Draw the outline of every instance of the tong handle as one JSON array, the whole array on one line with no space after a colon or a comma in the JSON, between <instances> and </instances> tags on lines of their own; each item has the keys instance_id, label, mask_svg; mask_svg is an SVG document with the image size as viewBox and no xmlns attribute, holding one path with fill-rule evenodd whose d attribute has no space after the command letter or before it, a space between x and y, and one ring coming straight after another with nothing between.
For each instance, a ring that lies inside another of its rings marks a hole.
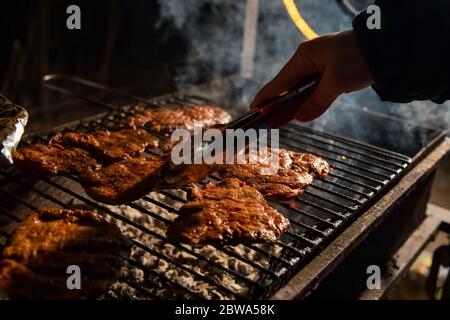
<instances>
[{"instance_id":1,"label":"tong handle","mask_svg":"<svg viewBox=\"0 0 450 320\"><path fill-rule=\"evenodd\" d=\"M269 101L269 103L258 109L259 113L266 117L268 126L271 129L276 129L286 124L295 119L296 112L300 103L306 99L312 92L320 80L318 75L313 75L299 86Z\"/></svg>"}]
</instances>

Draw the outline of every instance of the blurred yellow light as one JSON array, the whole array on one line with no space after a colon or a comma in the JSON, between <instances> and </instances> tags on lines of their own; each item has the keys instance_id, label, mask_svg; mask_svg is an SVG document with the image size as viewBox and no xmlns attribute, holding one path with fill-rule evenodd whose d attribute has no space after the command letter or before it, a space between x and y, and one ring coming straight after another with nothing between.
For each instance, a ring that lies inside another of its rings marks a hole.
<instances>
[{"instance_id":1,"label":"blurred yellow light","mask_svg":"<svg viewBox=\"0 0 450 320\"><path fill-rule=\"evenodd\" d=\"M284 5L289 15L296 26L299 30L308 40L313 39L319 37L319 35L313 30L302 16L295 2L295 0L283 0Z\"/></svg>"}]
</instances>

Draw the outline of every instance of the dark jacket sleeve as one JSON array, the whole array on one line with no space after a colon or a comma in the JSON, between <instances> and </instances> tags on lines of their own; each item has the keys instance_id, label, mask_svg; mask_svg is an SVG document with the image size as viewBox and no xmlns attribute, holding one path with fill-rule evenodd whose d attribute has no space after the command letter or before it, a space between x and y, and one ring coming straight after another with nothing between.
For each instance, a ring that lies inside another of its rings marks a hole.
<instances>
[{"instance_id":1,"label":"dark jacket sleeve","mask_svg":"<svg viewBox=\"0 0 450 320\"><path fill-rule=\"evenodd\" d=\"M375 81L374 88L382 100L397 102L410 102L416 100L431 100L438 103L442 103L450 99L450 1L446 0L379 0L375 3L381 8L381 29L368 30L367 20L369 16L366 11L361 12L353 21L353 27Z\"/></svg>"}]
</instances>

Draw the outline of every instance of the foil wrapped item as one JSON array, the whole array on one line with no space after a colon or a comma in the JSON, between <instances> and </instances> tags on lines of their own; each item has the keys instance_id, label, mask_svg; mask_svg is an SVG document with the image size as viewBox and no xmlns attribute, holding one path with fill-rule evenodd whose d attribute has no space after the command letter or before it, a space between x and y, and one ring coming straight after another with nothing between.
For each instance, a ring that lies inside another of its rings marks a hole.
<instances>
[{"instance_id":1,"label":"foil wrapped item","mask_svg":"<svg viewBox=\"0 0 450 320\"><path fill-rule=\"evenodd\" d=\"M13 163L12 155L20 141L26 125L28 121L28 113L24 108L11 102L4 96L0 94L0 159L1 165L9 164Z\"/></svg>"}]
</instances>

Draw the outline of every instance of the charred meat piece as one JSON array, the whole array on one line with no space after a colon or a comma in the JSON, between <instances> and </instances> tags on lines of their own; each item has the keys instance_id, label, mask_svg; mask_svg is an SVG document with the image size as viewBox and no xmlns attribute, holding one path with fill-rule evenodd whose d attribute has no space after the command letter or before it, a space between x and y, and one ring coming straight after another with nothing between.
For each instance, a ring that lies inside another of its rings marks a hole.
<instances>
[{"instance_id":1,"label":"charred meat piece","mask_svg":"<svg viewBox=\"0 0 450 320\"><path fill-rule=\"evenodd\" d=\"M158 147L159 139L155 137L146 131L141 129L134 130L121 130L116 132L100 131L89 133L67 132L53 136L50 143L62 144L67 147L77 147L91 152L95 157L107 162L113 162L132 157L139 157L147 148L153 148Z\"/></svg>"},{"instance_id":2,"label":"charred meat piece","mask_svg":"<svg viewBox=\"0 0 450 320\"><path fill-rule=\"evenodd\" d=\"M287 151L288 155L292 159L292 163L291 168L296 171L305 171L310 173L314 175L315 177L324 178L327 176L330 170L329 165L323 158L310 154L302 153L291 151ZM286 152L286 150L281 150L281 152Z\"/></svg>"},{"instance_id":3,"label":"charred meat piece","mask_svg":"<svg viewBox=\"0 0 450 320\"><path fill-rule=\"evenodd\" d=\"M273 169L269 157L261 157L252 162L247 160L247 164L224 165L218 170L222 178L236 178L259 190L266 198L273 198L281 200L288 200L302 194L308 185L313 182L314 177L318 177L322 178L326 177L329 171L329 166L327 162L321 158L310 154L304 154L281 149L276 151L279 156L279 166Z\"/></svg>"},{"instance_id":4,"label":"charred meat piece","mask_svg":"<svg viewBox=\"0 0 450 320\"><path fill-rule=\"evenodd\" d=\"M129 128L140 128L144 127L150 131L161 133L170 133L176 129L183 128L190 130L194 130L194 121L198 121L202 123L203 127L210 127L217 124L226 124L231 120L231 116L221 108L213 105L201 104L201 105L178 107L165 107L148 109L136 106L132 112L133 114L122 123L122 127Z\"/></svg>"},{"instance_id":5,"label":"charred meat piece","mask_svg":"<svg viewBox=\"0 0 450 320\"><path fill-rule=\"evenodd\" d=\"M161 168L165 161L163 158L157 156L149 158L142 157L140 158L133 158L121 161L96 171L88 173L82 177L82 184L87 194L96 201L114 205L126 203L136 200L153 190L160 189L165 182L161 175Z\"/></svg>"},{"instance_id":6,"label":"charred meat piece","mask_svg":"<svg viewBox=\"0 0 450 320\"><path fill-rule=\"evenodd\" d=\"M66 148L58 144L45 145L41 144L35 144L19 149L13 154L14 164L22 170L32 175L41 174L49 175L76 176L98 169L100 165L91 155L89 152L78 148Z\"/></svg>"},{"instance_id":7,"label":"charred meat piece","mask_svg":"<svg viewBox=\"0 0 450 320\"><path fill-rule=\"evenodd\" d=\"M172 151L172 150L177 144L182 142L182 141L181 137L178 141L176 140L172 140L171 137L167 137L161 141L160 146L159 146L163 152L163 153L168 154Z\"/></svg>"},{"instance_id":8,"label":"charred meat piece","mask_svg":"<svg viewBox=\"0 0 450 320\"><path fill-rule=\"evenodd\" d=\"M180 215L168 228L167 235L170 240L177 241L194 245L205 243L220 244L229 244L275 242L289 226L289 221L280 213L268 205L261 193L252 187L236 179L225 179L215 185L209 184L201 189L193 187L190 199L180 210Z\"/></svg>"},{"instance_id":9,"label":"charred meat piece","mask_svg":"<svg viewBox=\"0 0 450 320\"><path fill-rule=\"evenodd\" d=\"M95 212L82 210L50 209L40 209L31 214L16 227L7 245L3 250L0 262L0 293L12 299L79 299L94 298L103 293L119 276L124 256L128 251L130 243L121 233L117 227L107 222ZM69 276L67 267L75 265L81 269L81 290L68 290L66 282Z\"/></svg>"},{"instance_id":10,"label":"charred meat piece","mask_svg":"<svg viewBox=\"0 0 450 320\"><path fill-rule=\"evenodd\" d=\"M215 171L216 165L202 164L185 164L173 166L171 168L171 165L167 166L167 162L163 167L162 171L162 175L167 186L176 188L184 186L201 181L209 174Z\"/></svg>"},{"instance_id":11,"label":"charred meat piece","mask_svg":"<svg viewBox=\"0 0 450 320\"><path fill-rule=\"evenodd\" d=\"M275 174L266 174L263 170L267 168L263 165L257 164L243 164L241 165L229 165L224 167L220 172L221 177L226 178L234 177L245 182L258 190L267 198L274 198L282 200L290 199L302 194L305 188L313 182L313 176L307 172L298 172L294 170L282 168L279 168Z\"/></svg>"}]
</instances>

